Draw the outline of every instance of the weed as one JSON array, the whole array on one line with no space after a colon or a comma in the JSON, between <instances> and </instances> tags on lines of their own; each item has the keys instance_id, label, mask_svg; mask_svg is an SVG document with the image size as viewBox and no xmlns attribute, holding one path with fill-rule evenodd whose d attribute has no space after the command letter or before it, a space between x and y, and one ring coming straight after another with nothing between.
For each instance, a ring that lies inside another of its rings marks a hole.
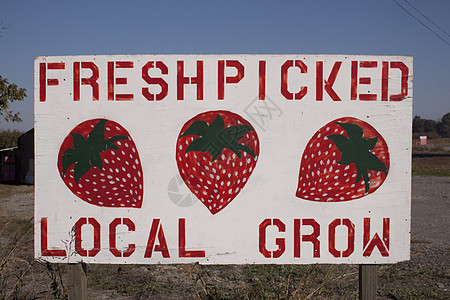
<instances>
[{"instance_id":1,"label":"weed","mask_svg":"<svg viewBox=\"0 0 450 300\"><path fill-rule=\"evenodd\" d=\"M64 287L64 282L62 276L62 270L61 265L55 264L53 264L46 262L47 274L51 281L50 287L52 292L52 296L56 299L67 299L66 289Z\"/></svg>"},{"instance_id":2,"label":"weed","mask_svg":"<svg viewBox=\"0 0 450 300\"><path fill-rule=\"evenodd\" d=\"M4 223L0 231L0 298L5 299L19 299L26 298L30 291L23 288L24 278L32 273L32 263L28 260L15 255L20 251L24 244L24 240L31 236L33 225L32 220L17 220L10 217L8 222Z\"/></svg>"}]
</instances>

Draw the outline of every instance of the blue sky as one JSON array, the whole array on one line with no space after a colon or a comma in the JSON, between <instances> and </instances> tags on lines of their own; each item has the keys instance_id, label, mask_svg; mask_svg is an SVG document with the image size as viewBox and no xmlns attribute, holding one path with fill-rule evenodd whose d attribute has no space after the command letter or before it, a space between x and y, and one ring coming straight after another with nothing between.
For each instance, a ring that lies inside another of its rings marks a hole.
<instances>
[{"instance_id":1,"label":"blue sky","mask_svg":"<svg viewBox=\"0 0 450 300\"><path fill-rule=\"evenodd\" d=\"M0 75L28 90L28 97L23 103L13 104L12 109L20 111L23 122L16 124L0 121L0 129L12 128L24 131L33 128L33 81L34 57L44 55L162 54L329 54L410 55L414 57L414 114L424 118L437 120L450 110L450 46L401 9L393 0L287 1L131 1L45 1L17 1L5 1L1 4L0 19L10 28L1 32L0 45ZM396 0L450 44L450 37L441 31L415 11L408 2L448 33L450 29L450 0L421 1L417 0Z\"/></svg>"}]
</instances>

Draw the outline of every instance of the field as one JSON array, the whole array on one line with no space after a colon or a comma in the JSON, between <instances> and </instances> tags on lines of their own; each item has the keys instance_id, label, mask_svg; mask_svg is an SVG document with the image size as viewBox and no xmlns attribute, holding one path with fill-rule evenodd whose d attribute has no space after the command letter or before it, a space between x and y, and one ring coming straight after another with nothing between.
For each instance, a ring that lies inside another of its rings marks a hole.
<instances>
[{"instance_id":1,"label":"field","mask_svg":"<svg viewBox=\"0 0 450 300\"><path fill-rule=\"evenodd\" d=\"M208 266L191 264L183 265L88 265L88 286L90 299L330 299L354 299L358 297L358 265L280 265ZM392 265L378 265L378 298L383 299L450 299L450 238L448 231L450 224L448 213L450 206L450 156L429 156L431 151L422 151L422 156L413 158L412 205L412 231L411 260ZM49 264L33 260L33 186L0 185L0 299L63 299L67 298L66 264Z\"/></svg>"},{"instance_id":2,"label":"field","mask_svg":"<svg viewBox=\"0 0 450 300\"><path fill-rule=\"evenodd\" d=\"M450 176L450 138L443 139L439 139L429 140L428 145L419 145L417 140L413 142L413 150L414 156L412 168L413 172L413 175L422 175L445 176Z\"/></svg>"}]
</instances>

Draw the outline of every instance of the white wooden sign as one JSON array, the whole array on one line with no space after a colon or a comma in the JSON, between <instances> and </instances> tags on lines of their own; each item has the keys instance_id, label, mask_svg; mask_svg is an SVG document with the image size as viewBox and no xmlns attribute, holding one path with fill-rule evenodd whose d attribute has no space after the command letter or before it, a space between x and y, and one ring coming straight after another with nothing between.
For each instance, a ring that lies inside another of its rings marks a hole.
<instances>
[{"instance_id":1,"label":"white wooden sign","mask_svg":"<svg viewBox=\"0 0 450 300\"><path fill-rule=\"evenodd\" d=\"M53 262L123 263L175 263L230 264L391 263L410 259L411 129L413 57L396 56L310 55L116 55L112 56L67 56L37 57L35 61L36 180L35 227L35 258Z\"/></svg>"}]
</instances>

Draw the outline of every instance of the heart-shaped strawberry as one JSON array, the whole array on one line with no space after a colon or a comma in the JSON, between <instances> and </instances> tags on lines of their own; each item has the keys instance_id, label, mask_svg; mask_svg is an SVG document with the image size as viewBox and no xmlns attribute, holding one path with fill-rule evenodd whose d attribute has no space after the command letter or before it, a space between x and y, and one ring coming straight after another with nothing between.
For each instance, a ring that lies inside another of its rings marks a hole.
<instances>
[{"instance_id":1,"label":"heart-shaped strawberry","mask_svg":"<svg viewBox=\"0 0 450 300\"><path fill-rule=\"evenodd\" d=\"M104 207L141 207L143 198L143 177L140 159L136 146L127 130L114 121L103 119L93 119L81 123L74 128L64 140L60 148L58 159L58 168L61 178L69 189L79 198L91 204Z\"/></svg>"},{"instance_id":2,"label":"heart-shaped strawberry","mask_svg":"<svg viewBox=\"0 0 450 300\"><path fill-rule=\"evenodd\" d=\"M296 196L300 198L313 201L332 202L346 201L360 198L376 191L385 180L389 170L390 161L388 147L382 136L369 124L361 120L350 117L344 117L328 123L317 131L307 144L302 157Z\"/></svg>"},{"instance_id":3,"label":"heart-shaped strawberry","mask_svg":"<svg viewBox=\"0 0 450 300\"><path fill-rule=\"evenodd\" d=\"M238 194L247 182L255 167L259 153L259 141L255 130L250 123L239 115L228 111L208 111L194 117L184 124L177 139L176 152L176 160L181 177L194 195L214 214L226 207Z\"/></svg>"}]
</instances>

